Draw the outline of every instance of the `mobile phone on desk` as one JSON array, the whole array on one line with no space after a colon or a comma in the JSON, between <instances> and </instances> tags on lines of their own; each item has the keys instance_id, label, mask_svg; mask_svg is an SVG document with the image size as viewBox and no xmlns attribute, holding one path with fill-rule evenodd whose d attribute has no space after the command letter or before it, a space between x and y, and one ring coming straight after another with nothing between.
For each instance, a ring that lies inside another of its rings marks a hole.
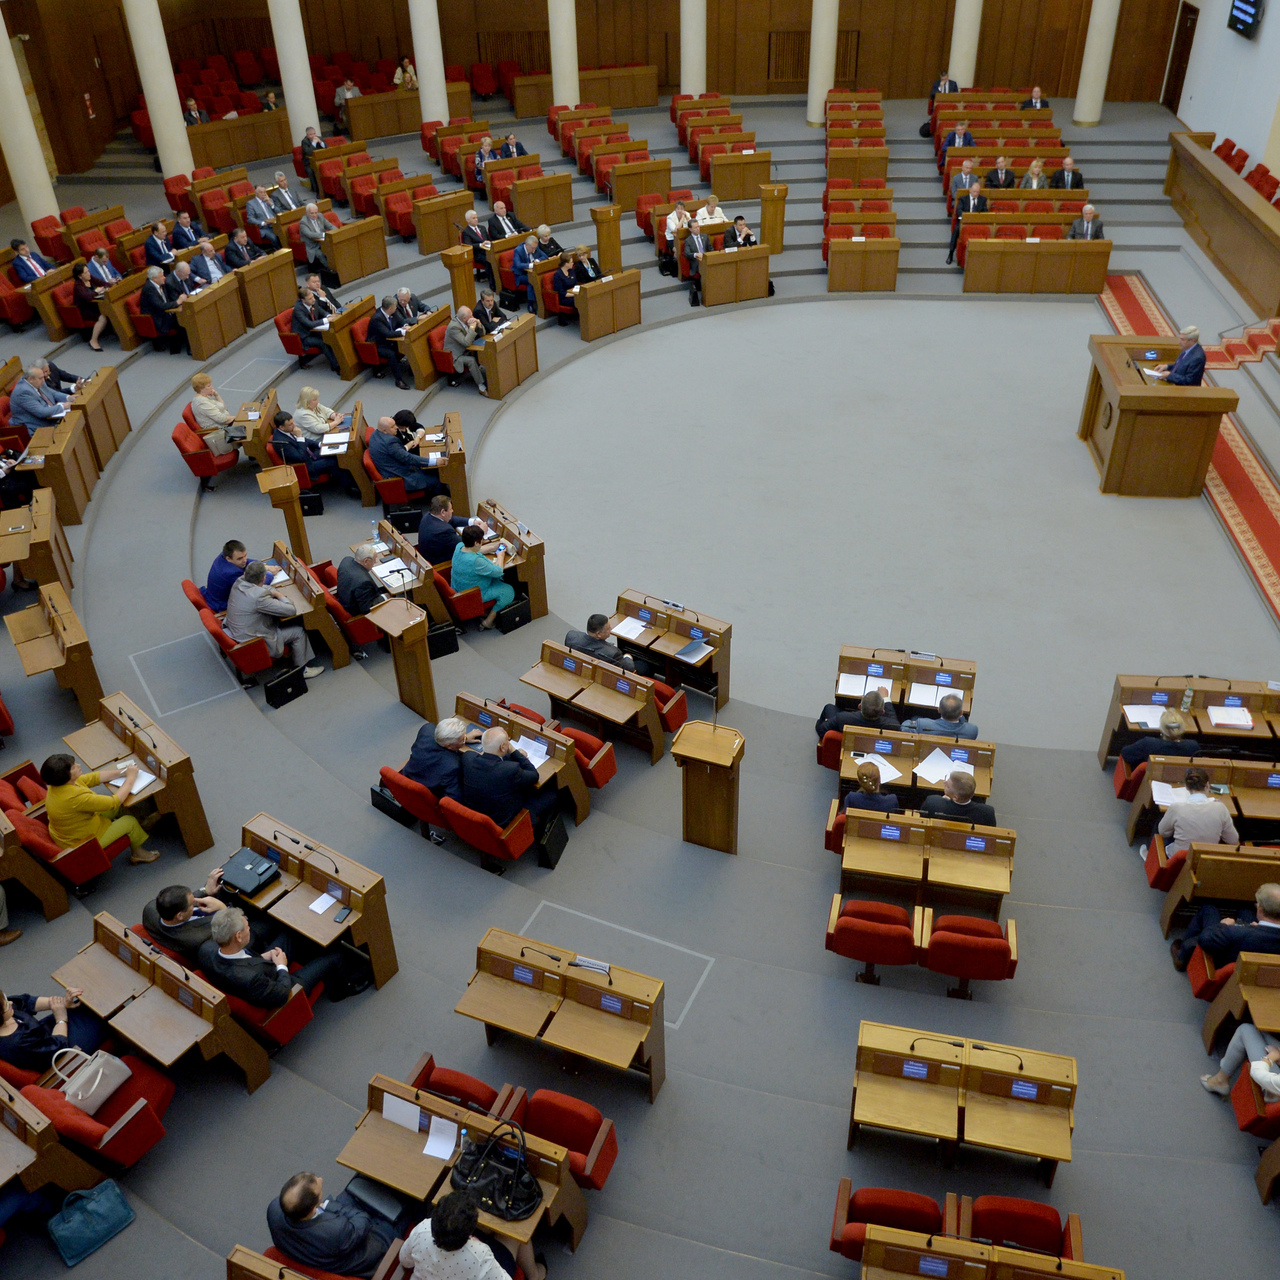
<instances>
[{"instance_id":1,"label":"mobile phone on desk","mask_svg":"<svg viewBox=\"0 0 1280 1280\"><path fill-rule=\"evenodd\" d=\"M351 915L351 908L348 906L343 906L335 915L334 920L338 923L344 922Z\"/></svg>"}]
</instances>

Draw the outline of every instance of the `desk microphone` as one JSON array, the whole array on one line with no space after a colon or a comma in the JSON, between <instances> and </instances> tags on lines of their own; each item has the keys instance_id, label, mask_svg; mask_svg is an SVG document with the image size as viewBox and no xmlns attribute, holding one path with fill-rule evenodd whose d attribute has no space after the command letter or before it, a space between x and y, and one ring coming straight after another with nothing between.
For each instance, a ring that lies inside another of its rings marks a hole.
<instances>
[{"instance_id":1,"label":"desk microphone","mask_svg":"<svg viewBox=\"0 0 1280 1280\"><path fill-rule=\"evenodd\" d=\"M609 985L613 986L611 974L608 968L601 969L592 964L585 963L576 958L568 962L568 967L580 967L596 973L602 973L607 979Z\"/></svg>"},{"instance_id":2,"label":"desk microphone","mask_svg":"<svg viewBox=\"0 0 1280 1280\"><path fill-rule=\"evenodd\" d=\"M519 957L524 958L526 951L534 951L535 953L543 955L555 962L559 964L562 960L562 956L550 953L535 947L526 946L521 948Z\"/></svg>"},{"instance_id":3,"label":"desk microphone","mask_svg":"<svg viewBox=\"0 0 1280 1280\"><path fill-rule=\"evenodd\" d=\"M913 1052L917 1044L922 1041L928 1041L962 1049L964 1045L962 1040L948 1040L936 1037L928 1036L919 1036L912 1041L907 1052Z\"/></svg>"},{"instance_id":4,"label":"desk microphone","mask_svg":"<svg viewBox=\"0 0 1280 1280\"><path fill-rule=\"evenodd\" d=\"M306 848L313 853L326 857L333 867L335 875L341 875L340 870L334 858L323 850L319 849L312 845L304 842L302 847Z\"/></svg>"},{"instance_id":5,"label":"desk microphone","mask_svg":"<svg viewBox=\"0 0 1280 1280\"><path fill-rule=\"evenodd\" d=\"M1007 1050L989 1047L980 1043L974 1042L971 1047L979 1051L990 1052L1000 1054L1014 1058L1018 1063L1020 1071L1026 1071L1022 1058L1016 1053Z\"/></svg>"},{"instance_id":6,"label":"desk microphone","mask_svg":"<svg viewBox=\"0 0 1280 1280\"><path fill-rule=\"evenodd\" d=\"M145 734L150 746L154 749L158 749L153 738L126 709L122 705L118 709L129 721L134 727L136 732Z\"/></svg>"},{"instance_id":7,"label":"desk microphone","mask_svg":"<svg viewBox=\"0 0 1280 1280\"><path fill-rule=\"evenodd\" d=\"M301 847L302 841L296 837L283 832L279 830L273 830L272 834L272 838L284 838L291 841L296 845Z\"/></svg>"}]
</instances>

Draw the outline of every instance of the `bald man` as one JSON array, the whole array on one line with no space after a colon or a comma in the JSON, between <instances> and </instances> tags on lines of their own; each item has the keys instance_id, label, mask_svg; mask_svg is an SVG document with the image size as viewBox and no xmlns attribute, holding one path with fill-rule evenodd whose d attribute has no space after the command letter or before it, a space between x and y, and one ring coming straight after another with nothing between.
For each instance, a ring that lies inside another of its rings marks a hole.
<instances>
[{"instance_id":1,"label":"bald man","mask_svg":"<svg viewBox=\"0 0 1280 1280\"><path fill-rule=\"evenodd\" d=\"M481 741L481 754L465 753L461 756L463 804L485 814L504 829L522 809L528 808L535 828L539 832L554 812L557 800L554 787L539 789L537 769L523 752L515 747L505 730L496 727L486 730Z\"/></svg>"},{"instance_id":2,"label":"bald man","mask_svg":"<svg viewBox=\"0 0 1280 1280\"><path fill-rule=\"evenodd\" d=\"M406 493L410 500L430 499L438 493L447 492L447 487L439 483L437 469L429 464L428 460L417 453L410 453L398 438L396 423L392 417L381 417L369 441L368 450L377 469L383 478L399 477L403 480Z\"/></svg>"}]
</instances>

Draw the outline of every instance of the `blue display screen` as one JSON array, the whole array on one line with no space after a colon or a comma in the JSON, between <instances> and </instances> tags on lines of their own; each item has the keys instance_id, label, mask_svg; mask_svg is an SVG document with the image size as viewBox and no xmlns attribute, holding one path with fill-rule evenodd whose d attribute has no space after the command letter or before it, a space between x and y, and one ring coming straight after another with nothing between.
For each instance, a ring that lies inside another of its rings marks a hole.
<instances>
[{"instance_id":1,"label":"blue display screen","mask_svg":"<svg viewBox=\"0 0 1280 1280\"><path fill-rule=\"evenodd\" d=\"M622 1001L620 997L607 993L602 993L600 999L600 1007L605 1011L615 1014L622 1014L623 1010Z\"/></svg>"},{"instance_id":2,"label":"blue display screen","mask_svg":"<svg viewBox=\"0 0 1280 1280\"><path fill-rule=\"evenodd\" d=\"M629 682L624 680L618 680L616 683L616 688L618 692L629 695L631 691L631 686Z\"/></svg>"},{"instance_id":3,"label":"blue display screen","mask_svg":"<svg viewBox=\"0 0 1280 1280\"><path fill-rule=\"evenodd\" d=\"M879 676L884 674L884 669L883 664L875 663L867 663L867 675L872 675Z\"/></svg>"},{"instance_id":4,"label":"blue display screen","mask_svg":"<svg viewBox=\"0 0 1280 1280\"><path fill-rule=\"evenodd\" d=\"M515 965L513 968L513 976L516 981L531 985L534 983L534 973L532 969L521 965Z\"/></svg>"},{"instance_id":5,"label":"blue display screen","mask_svg":"<svg viewBox=\"0 0 1280 1280\"><path fill-rule=\"evenodd\" d=\"M690 633L691 639L700 641L704 639L705 633L701 628L695 627L690 627Z\"/></svg>"},{"instance_id":6,"label":"blue display screen","mask_svg":"<svg viewBox=\"0 0 1280 1280\"><path fill-rule=\"evenodd\" d=\"M890 825L886 824L881 826L881 838L887 840L900 840L902 833L901 829L894 825Z\"/></svg>"},{"instance_id":7,"label":"blue display screen","mask_svg":"<svg viewBox=\"0 0 1280 1280\"><path fill-rule=\"evenodd\" d=\"M881 754L892 754L893 744L887 740L876 740L874 746L874 752Z\"/></svg>"},{"instance_id":8,"label":"blue display screen","mask_svg":"<svg viewBox=\"0 0 1280 1280\"><path fill-rule=\"evenodd\" d=\"M1241 696L1229 695L1224 698L1223 705L1227 707L1241 707L1243 704Z\"/></svg>"},{"instance_id":9,"label":"blue display screen","mask_svg":"<svg viewBox=\"0 0 1280 1280\"><path fill-rule=\"evenodd\" d=\"M947 1277L949 1269L949 1261L945 1258L929 1256L920 1256L918 1264L918 1273L926 1276Z\"/></svg>"},{"instance_id":10,"label":"blue display screen","mask_svg":"<svg viewBox=\"0 0 1280 1280\"><path fill-rule=\"evenodd\" d=\"M565 656L562 661L563 668L570 671L576 671L577 667L577 663L575 659Z\"/></svg>"},{"instance_id":11,"label":"blue display screen","mask_svg":"<svg viewBox=\"0 0 1280 1280\"><path fill-rule=\"evenodd\" d=\"M642 622L649 622L652 618L652 613L650 610L643 608L639 608L637 615Z\"/></svg>"},{"instance_id":12,"label":"blue display screen","mask_svg":"<svg viewBox=\"0 0 1280 1280\"><path fill-rule=\"evenodd\" d=\"M951 685L953 681L952 673L940 672L935 674L935 683L939 685Z\"/></svg>"},{"instance_id":13,"label":"blue display screen","mask_svg":"<svg viewBox=\"0 0 1280 1280\"><path fill-rule=\"evenodd\" d=\"M987 842L985 838L974 836L966 836L965 841L965 846L966 850L975 851L985 851L987 847Z\"/></svg>"},{"instance_id":14,"label":"blue display screen","mask_svg":"<svg viewBox=\"0 0 1280 1280\"><path fill-rule=\"evenodd\" d=\"M1162 691L1156 691L1151 693L1150 698L1151 705L1167 705L1169 700L1169 693Z\"/></svg>"},{"instance_id":15,"label":"blue display screen","mask_svg":"<svg viewBox=\"0 0 1280 1280\"><path fill-rule=\"evenodd\" d=\"M336 899L341 900L344 892L344 886L332 880L328 880L326 887L326 893Z\"/></svg>"},{"instance_id":16,"label":"blue display screen","mask_svg":"<svg viewBox=\"0 0 1280 1280\"><path fill-rule=\"evenodd\" d=\"M903 1060L902 1075L908 1078L925 1080L928 1076L928 1064L924 1062L911 1060Z\"/></svg>"},{"instance_id":17,"label":"blue display screen","mask_svg":"<svg viewBox=\"0 0 1280 1280\"><path fill-rule=\"evenodd\" d=\"M950 759L954 761L965 762L969 762L969 753L968 749L960 748L959 747L950 749Z\"/></svg>"},{"instance_id":18,"label":"blue display screen","mask_svg":"<svg viewBox=\"0 0 1280 1280\"><path fill-rule=\"evenodd\" d=\"M275 865L279 865L280 857L280 852L274 848L269 847L263 850L262 856Z\"/></svg>"},{"instance_id":19,"label":"blue display screen","mask_svg":"<svg viewBox=\"0 0 1280 1280\"><path fill-rule=\"evenodd\" d=\"M1034 1101L1038 1098L1038 1086L1035 1082L1019 1080L1011 1080L1011 1097Z\"/></svg>"},{"instance_id":20,"label":"blue display screen","mask_svg":"<svg viewBox=\"0 0 1280 1280\"><path fill-rule=\"evenodd\" d=\"M1273 788L1280 788L1280 774L1274 773L1268 775L1266 786Z\"/></svg>"},{"instance_id":21,"label":"blue display screen","mask_svg":"<svg viewBox=\"0 0 1280 1280\"><path fill-rule=\"evenodd\" d=\"M480 711L477 716L478 722L487 727L492 725L493 721L491 712L485 711Z\"/></svg>"}]
</instances>

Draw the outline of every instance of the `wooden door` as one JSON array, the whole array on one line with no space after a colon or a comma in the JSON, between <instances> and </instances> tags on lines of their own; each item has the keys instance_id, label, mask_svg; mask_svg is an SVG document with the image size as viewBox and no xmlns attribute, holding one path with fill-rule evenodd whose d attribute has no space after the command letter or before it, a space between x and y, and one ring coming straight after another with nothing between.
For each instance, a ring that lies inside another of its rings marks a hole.
<instances>
[{"instance_id":1,"label":"wooden door","mask_svg":"<svg viewBox=\"0 0 1280 1280\"><path fill-rule=\"evenodd\" d=\"M1162 104L1176 114L1178 110L1199 13L1199 8L1184 2L1180 8L1174 35Z\"/></svg>"}]
</instances>

